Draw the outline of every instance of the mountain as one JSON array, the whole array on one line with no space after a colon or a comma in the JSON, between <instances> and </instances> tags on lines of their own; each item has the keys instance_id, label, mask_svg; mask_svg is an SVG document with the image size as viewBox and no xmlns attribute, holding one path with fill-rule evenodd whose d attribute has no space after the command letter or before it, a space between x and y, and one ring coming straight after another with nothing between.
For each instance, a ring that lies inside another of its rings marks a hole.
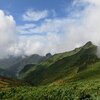
<instances>
[{"instance_id":1,"label":"mountain","mask_svg":"<svg viewBox=\"0 0 100 100\"><path fill-rule=\"evenodd\" d=\"M22 75L27 74L28 70L29 70L34 67L35 69L36 64L28 64L25 66L24 67L19 73L20 76L24 76Z\"/></svg>"},{"instance_id":2,"label":"mountain","mask_svg":"<svg viewBox=\"0 0 100 100\"><path fill-rule=\"evenodd\" d=\"M0 68L0 76L10 77L14 78L12 74L13 73L11 73L8 71L4 69Z\"/></svg>"},{"instance_id":3,"label":"mountain","mask_svg":"<svg viewBox=\"0 0 100 100\"><path fill-rule=\"evenodd\" d=\"M20 56L16 57L12 56L9 57L4 59L0 59L0 68L3 70L4 70L9 74L11 74L6 76L11 76L16 77L21 70L22 69L23 69L25 65L30 64L37 64L48 58L49 58L50 54L48 54L45 56L41 56L37 54L32 54L34 55L22 57ZM4 76L5 76L5 74L1 74ZM1 72L4 73L3 71Z\"/></svg>"},{"instance_id":4,"label":"mountain","mask_svg":"<svg viewBox=\"0 0 100 100\"><path fill-rule=\"evenodd\" d=\"M5 69L9 68L10 67L17 63L23 59L21 56L16 57L12 56L7 57L9 58L0 59L0 68Z\"/></svg>"},{"instance_id":5,"label":"mountain","mask_svg":"<svg viewBox=\"0 0 100 100\"><path fill-rule=\"evenodd\" d=\"M14 65L11 66L11 67L7 70L13 74L13 75L18 76L19 73L24 67L25 66L28 64L38 64L43 61L47 59L49 57L45 56L41 56L37 54L35 54L30 56L29 56L23 59Z\"/></svg>"},{"instance_id":6,"label":"mountain","mask_svg":"<svg viewBox=\"0 0 100 100\"><path fill-rule=\"evenodd\" d=\"M99 75L100 77L99 71L100 73L100 70L96 70L100 68L99 66L100 64L100 60L97 56L96 54L97 50L97 46L93 45L92 42L89 42L87 43L83 46L79 48L77 48L69 52L62 53L53 55L53 56L46 60L42 62L38 65L34 66L33 64L33 68L31 65L31 68L27 70L28 71L24 73L22 70L20 74L20 79L22 79L34 85L43 85L48 84L55 83L59 81L63 82L67 82L77 80L77 79L82 77L86 78L88 77L93 77L96 76L92 72L93 68L95 73L96 71ZM23 75L21 74L22 72L23 74ZM84 76L88 75L87 76L87 77ZM93 75L95 76L93 76L90 75Z\"/></svg>"}]
</instances>

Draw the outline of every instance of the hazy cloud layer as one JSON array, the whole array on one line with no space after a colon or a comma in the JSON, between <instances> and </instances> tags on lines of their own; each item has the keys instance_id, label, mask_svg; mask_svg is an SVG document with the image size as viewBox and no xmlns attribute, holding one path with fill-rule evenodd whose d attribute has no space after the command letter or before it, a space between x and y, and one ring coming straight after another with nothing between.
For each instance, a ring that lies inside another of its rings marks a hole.
<instances>
[{"instance_id":1,"label":"hazy cloud layer","mask_svg":"<svg viewBox=\"0 0 100 100\"><path fill-rule=\"evenodd\" d=\"M77 5L80 5L84 3L84 10L78 10L78 9L73 12L72 11L69 15L69 17L61 18L48 19L46 13L46 16L39 18L37 17L39 16L32 17L35 14L27 14L26 12L26 15L31 15L31 20L32 21L37 21L45 17L44 21L42 21L42 23L38 25L33 23L33 22L29 23L25 23L27 24L21 26L17 26L17 32L21 35L17 36L16 29L16 25L14 20L12 16L8 15L5 15L3 11L0 11L0 53L0 57L4 57L9 54L16 55L30 55L36 53L43 55L49 52L54 53L62 52L66 51L71 50L76 47L78 47L82 45L88 41L92 41L95 44L99 46L100 44L100 1L98 0L75 0L73 3L73 7ZM27 19L27 21L30 21L30 20Z\"/></svg>"}]
</instances>

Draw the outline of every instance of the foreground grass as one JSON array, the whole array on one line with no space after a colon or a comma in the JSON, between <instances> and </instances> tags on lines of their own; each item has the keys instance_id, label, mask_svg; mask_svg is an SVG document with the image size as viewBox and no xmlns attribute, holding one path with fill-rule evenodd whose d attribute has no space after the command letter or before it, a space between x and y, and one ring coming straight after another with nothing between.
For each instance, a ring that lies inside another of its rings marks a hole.
<instances>
[{"instance_id":1,"label":"foreground grass","mask_svg":"<svg viewBox=\"0 0 100 100\"><path fill-rule=\"evenodd\" d=\"M100 80L98 79L99 80L89 81L81 81L68 84L58 85L53 85L55 84L44 86L36 87L26 86L12 87L6 88L2 88L0 91L0 100L100 100Z\"/></svg>"}]
</instances>

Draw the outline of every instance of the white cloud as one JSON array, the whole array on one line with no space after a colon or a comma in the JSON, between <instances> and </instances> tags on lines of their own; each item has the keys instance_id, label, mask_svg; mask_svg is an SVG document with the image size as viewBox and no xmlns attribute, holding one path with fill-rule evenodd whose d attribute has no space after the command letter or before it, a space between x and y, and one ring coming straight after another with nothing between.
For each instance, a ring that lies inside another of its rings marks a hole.
<instances>
[{"instance_id":1,"label":"white cloud","mask_svg":"<svg viewBox=\"0 0 100 100\"><path fill-rule=\"evenodd\" d=\"M0 12L0 58L7 57L5 56L9 55L9 53L8 49L11 45L12 47L12 45L16 40L17 36L16 35L16 24L12 16L10 15L5 15L5 14L1 9Z\"/></svg>"},{"instance_id":2,"label":"white cloud","mask_svg":"<svg viewBox=\"0 0 100 100\"><path fill-rule=\"evenodd\" d=\"M61 51L62 49L64 49L59 47L63 47L65 46L61 43L64 43L59 41L63 40L63 36L61 35L62 36L57 36L57 34L53 34L49 33L48 34L44 36L40 35L42 36L37 35L39 36L36 35L28 37L26 36L21 36L19 42L20 43L18 43L14 46L11 48L12 52L14 51L14 55L24 55L22 54L26 55L37 54L37 53L41 55L43 55L49 52L54 53Z\"/></svg>"},{"instance_id":3,"label":"white cloud","mask_svg":"<svg viewBox=\"0 0 100 100\"><path fill-rule=\"evenodd\" d=\"M48 15L48 11L47 10L39 11L35 11L31 9L27 10L23 15L24 16L22 16L24 21L38 21L47 17Z\"/></svg>"}]
</instances>

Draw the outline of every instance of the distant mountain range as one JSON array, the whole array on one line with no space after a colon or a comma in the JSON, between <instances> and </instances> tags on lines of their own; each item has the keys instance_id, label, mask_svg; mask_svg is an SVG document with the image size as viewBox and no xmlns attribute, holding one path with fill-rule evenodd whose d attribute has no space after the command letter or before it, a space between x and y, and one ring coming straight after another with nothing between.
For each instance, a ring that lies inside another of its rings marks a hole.
<instances>
[{"instance_id":1,"label":"distant mountain range","mask_svg":"<svg viewBox=\"0 0 100 100\"><path fill-rule=\"evenodd\" d=\"M18 57L11 56L8 58L4 59L0 59L0 69L1 67L0 71L3 73L0 73L0 75L10 77L16 77L19 73L24 67L25 66L28 64L38 64L43 61L45 60L50 56L52 55L49 53L45 56L41 56L37 54L32 54L34 55L24 57L24 58L20 56Z\"/></svg>"}]
</instances>

